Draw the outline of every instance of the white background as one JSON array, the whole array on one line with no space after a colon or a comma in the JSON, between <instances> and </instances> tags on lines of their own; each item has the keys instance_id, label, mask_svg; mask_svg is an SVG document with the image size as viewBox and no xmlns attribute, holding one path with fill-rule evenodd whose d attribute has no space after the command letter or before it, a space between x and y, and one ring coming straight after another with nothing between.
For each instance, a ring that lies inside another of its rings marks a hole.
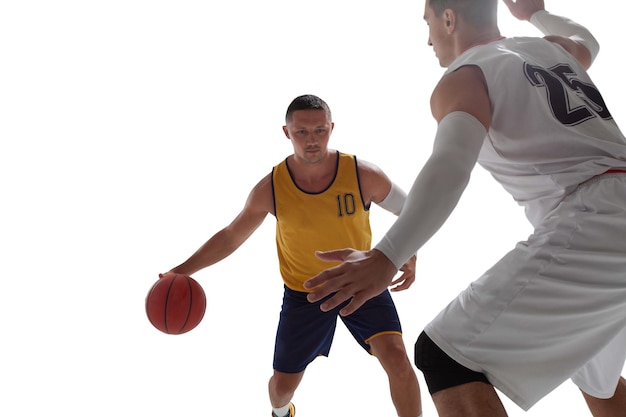
<instances>
[{"instance_id":1,"label":"white background","mask_svg":"<svg viewBox=\"0 0 626 417\"><path fill-rule=\"evenodd\" d=\"M287 105L295 96L306 93L318 94L330 104L336 125L331 146L377 164L407 191L430 151L435 127L428 105L430 94L442 71L428 43L422 1L289 0L189 1L140 0L76 1L21 1L0 2L0 173L1 177L0 258L3 273L0 300L2 338L0 415L10 417L44 415L83 416L249 416L270 414L266 383L271 373L274 336L283 291L275 257L272 216L232 257L195 275L209 296L204 321L194 331L177 337L159 333L145 318L144 297L159 274L180 263L239 212L251 187L292 150L281 130ZM478 166L459 205L443 229L420 252L417 283L409 290L394 295L403 323L408 354L423 326L455 295L531 231L520 207ZM317 359L309 368L294 400L299 416L394 416L385 376L375 359L367 356L340 324L330 357ZM626 117L620 73L612 71L621 61L622 42L611 34L620 30L608 14L616 11L581 0L551 0L546 8L584 23L597 37L603 49L591 71L618 123ZM588 415L577 388L568 381L526 414L504 398L510 416ZM540 35L530 24L515 21L500 4L502 35ZM372 217L375 242L390 225L394 217L374 206ZM420 372L425 416L436 415Z\"/></svg>"}]
</instances>

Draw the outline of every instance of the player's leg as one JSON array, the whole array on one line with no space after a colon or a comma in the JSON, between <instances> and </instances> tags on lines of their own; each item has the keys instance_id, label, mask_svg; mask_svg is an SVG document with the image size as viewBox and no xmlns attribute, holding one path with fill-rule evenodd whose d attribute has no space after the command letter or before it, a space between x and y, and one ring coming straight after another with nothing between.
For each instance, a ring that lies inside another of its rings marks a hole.
<instances>
[{"instance_id":1,"label":"player's leg","mask_svg":"<svg viewBox=\"0 0 626 417\"><path fill-rule=\"evenodd\" d=\"M461 385L438 392L432 395L433 402L440 417L456 416L473 417L506 417L507 414L493 386L487 384L476 382Z\"/></svg>"},{"instance_id":2,"label":"player's leg","mask_svg":"<svg viewBox=\"0 0 626 417\"><path fill-rule=\"evenodd\" d=\"M603 399L594 397L582 391L583 396L591 412L594 417L622 417L626 416L626 380L621 376L614 394L611 398Z\"/></svg>"},{"instance_id":3,"label":"player's leg","mask_svg":"<svg viewBox=\"0 0 626 417\"><path fill-rule=\"evenodd\" d=\"M450 416L464 416L469 417L480 416L501 417L508 416L493 386L489 382L484 374L470 370L456 362L438 347L426 334L422 333L418 339L415 348L415 364L422 371L439 416L443 417Z\"/></svg>"},{"instance_id":4,"label":"player's leg","mask_svg":"<svg viewBox=\"0 0 626 417\"><path fill-rule=\"evenodd\" d=\"M360 345L369 353L374 355L378 358L387 374L389 379L392 400L397 410L398 415L402 417L416 417L421 415L421 399L418 381L405 349L400 322L395 305L389 291L384 292L366 302L362 307L352 314L346 317L342 317L343 322Z\"/></svg>"},{"instance_id":5,"label":"player's leg","mask_svg":"<svg viewBox=\"0 0 626 417\"><path fill-rule=\"evenodd\" d=\"M306 297L307 293L295 291L286 287L276 335L273 364L274 372L268 383L269 395L274 414L282 417L286 415L290 417L294 415L294 408L291 401L309 363L319 356L328 356L336 326L336 314L322 312L319 307L319 303L309 303Z\"/></svg>"},{"instance_id":6,"label":"player's leg","mask_svg":"<svg viewBox=\"0 0 626 417\"><path fill-rule=\"evenodd\" d=\"M300 383L304 374L304 371L296 373L286 373L274 370L274 372L268 383L270 401L273 408L276 409L284 407L290 403L296 390Z\"/></svg>"},{"instance_id":7,"label":"player's leg","mask_svg":"<svg viewBox=\"0 0 626 417\"><path fill-rule=\"evenodd\" d=\"M400 417L418 417L421 413L421 400L418 380L407 354L402 336L398 334L383 334L370 339L371 352L377 357L388 376L391 395L394 405Z\"/></svg>"}]
</instances>

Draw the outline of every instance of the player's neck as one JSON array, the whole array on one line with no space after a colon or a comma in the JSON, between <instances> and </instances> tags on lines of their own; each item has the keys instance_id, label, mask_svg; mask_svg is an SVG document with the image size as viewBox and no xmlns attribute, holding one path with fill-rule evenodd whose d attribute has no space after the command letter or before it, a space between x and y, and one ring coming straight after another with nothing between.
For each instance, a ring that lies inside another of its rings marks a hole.
<instances>
[{"instance_id":1,"label":"player's neck","mask_svg":"<svg viewBox=\"0 0 626 417\"><path fill-rule=\"evenodd\" d=\"M471 34L468 36L464 36L464 41L459 47L459 52L457 56L474 47L488 44L492 42L498 41L505 38L500 33L499 29L496 27L492 29L487 31L482 31Z\"/></svg>"},{"instance_id":2,"label":"player's neck","mask_svg":"<svg viewBox=\"0 0 626 417\"><path fill-rule=\"evenodd\" d=\"M319 192L327 188L334 178L336 173L337 160L338 156L336 151L329 150L325 153L324 157L317 161L306 161L294 156L289 165L292 176L299 188L309 192Z\"/></svg>"}]
</instances>

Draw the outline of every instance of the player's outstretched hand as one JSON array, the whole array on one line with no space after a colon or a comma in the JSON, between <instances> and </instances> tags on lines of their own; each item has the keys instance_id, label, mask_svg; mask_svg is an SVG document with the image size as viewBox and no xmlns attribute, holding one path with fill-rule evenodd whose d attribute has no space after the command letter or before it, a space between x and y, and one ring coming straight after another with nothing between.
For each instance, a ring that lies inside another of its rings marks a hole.
<instances>
[{"instance_id":1,"label":"player's outstretched hand","mask_svg":"<svg viewBox=\"0 0 626 417\"><path fill-rule=\"evenodd\" d=\"M395 292L402 291L407 289L415 282L416 276L416 257L414 254L400 269L401 275L390 283L392 286L391 291Z\"/></svg>"},{"instance_id":2,"label":"player's outstretched hand","mask_svg":"<svg viewBox=\"0 0 626 417\"><path fill-rule=\"evenodd\" d=\"M513 16L520 20L529 20L535 12L545 9L544 0L503 0Z\"/></svg>"},{"instance_id":3,"label":"player's outstretched hand","mask_svg":"<svg viewBox=\"0 0 626 417\"><path fill-rule=\"evenodd\" d=\"M317 257L325 261L339 261L344 262L339 265L328 269L311 278L304 283L305 289L316 289L307 296L309 302L316 302L331 294L336 293L319 306L323 312L331 310L347 300L351 300L340 312L341 316L346 316L354 312L368 300L382 293L390 284L397 270L393 263L378 250L358 251L354 249L342 249L325 252L316 252Z\"/></svg>"}]
</instances>

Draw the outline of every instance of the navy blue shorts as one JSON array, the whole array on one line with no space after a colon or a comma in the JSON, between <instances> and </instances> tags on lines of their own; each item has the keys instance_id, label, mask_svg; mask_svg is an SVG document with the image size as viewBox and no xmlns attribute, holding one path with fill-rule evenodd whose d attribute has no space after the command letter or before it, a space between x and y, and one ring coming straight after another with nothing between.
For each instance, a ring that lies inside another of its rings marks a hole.
<instances>
[{"instance_id":1,"label":"navy blue shorts","mask_svg":"<svg viewBox=\"0 0 626 417\"><path fill-rule=\"evenodd\" d=\"M302 372L318 355L328 356L336 328L337 317L340 317L357 342L370 354L369 341L375 336L384 333L390 333L401 334L401 326L395 305L388 290L366 302L362 307L347 317L340 316L338 311L346 305L348 301L328 312L322 312L319 308L324 299L312 304L307 299L307 293L295 291L285 287L283 302L276 338L273 367L276 371L287 373L295 373Z\"/></svg>"}]
</instances>

